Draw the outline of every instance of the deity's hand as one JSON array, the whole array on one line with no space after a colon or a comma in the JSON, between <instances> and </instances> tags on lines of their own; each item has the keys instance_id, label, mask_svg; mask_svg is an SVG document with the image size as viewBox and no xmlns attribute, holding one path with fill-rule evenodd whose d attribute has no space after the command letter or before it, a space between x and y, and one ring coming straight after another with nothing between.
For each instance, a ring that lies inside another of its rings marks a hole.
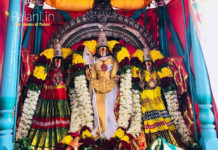
<instances>
[{"instance_id":1,"label":"deity's hand","mask_svg":"<svg viewBox=\"0 0 218 150\"><path fill-rule=\"evenodd\" d=\"M117 83L119 81L120 77L119 75L115 75L113 78L113 81L114 79Z\"/></svg>"},{"instance_id":2,"label":"deity's hand","mask_svg":"<svg viewBox=\"0 0 218 150\"><path fill-rule=\"evenodd\" d=\"M89 68L90 69L86 69L86 76L89 81L91 78L91 69Z\"/></svg>"},{"instance_id":3,"label":"deity's hand","mask_svg":"<svg viewBox=\"0 0 218 150\"><path fill-rule=\"evenodd\" d=\"M143 77L142 79L141 72L139 71L137 71L137 74L140 80L139 84L142 89L144 89L145 83L143 81Z\"/></svg>"},{"instance_id":4,"label":"deity's hand","mask_svg":"<svg viewBox=\"0 0 218 150\"><path fill-rule=\"evenodd\" d=\"M141 79L141 72L139 70L136 72L139 78Z\"/></svg>"},{"instance_id":5,"label":"deity's hand","mask_svg":"<svg viewBox=\"0 0 218 150\"><path fill-rule=\"evenodd\" d=\"M142 89L144 89L145 85L145 83L141 81L140 82L139 84Z\"/></svg>"}]
</instances>

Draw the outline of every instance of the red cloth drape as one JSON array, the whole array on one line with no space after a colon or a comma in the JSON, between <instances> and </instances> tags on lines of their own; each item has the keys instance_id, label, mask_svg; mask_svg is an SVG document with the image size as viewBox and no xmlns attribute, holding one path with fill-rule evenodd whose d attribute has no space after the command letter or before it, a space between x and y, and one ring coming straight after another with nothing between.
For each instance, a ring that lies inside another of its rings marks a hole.
<instances>
[{"instance_id":1,"label":"red cloth drape","mask_svg":"<svg viewBox=\"0 0 218 150\"><path fill-rule=\"evenodd\" d=\"M0 8L0 86L1 84L2 71L3 59L4 55L5 41L6 30L7 28L6 29L7 23L7 16L5 15L5 11L9 10L8 9L9 4L9 0L5 0L5 1L1 3Z\"/></svg>"}]
</instances>

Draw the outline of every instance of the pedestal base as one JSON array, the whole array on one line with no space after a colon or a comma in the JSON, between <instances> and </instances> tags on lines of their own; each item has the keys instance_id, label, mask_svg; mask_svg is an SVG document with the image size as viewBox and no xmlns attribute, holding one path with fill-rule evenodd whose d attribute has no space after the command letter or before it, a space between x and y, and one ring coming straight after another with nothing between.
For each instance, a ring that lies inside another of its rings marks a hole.
<instances>
[{"instance_id":1,"label":"pedestal base","mask_svg":"<svg viewBox=\"0 0 218 150\"><path fill-rule=\"evenodd\" d=\"M0 150L13 150L12 134L12 130L11 129L9 130L1 130L0 133Z\"/></svg>"},{"instance_id":2,"label":"pedestal base","mask_svg":"<svg viewBox=\"0 0 218 150\"><path fill-rule=\"evenodd\" d=\"M217 138L211 139L208 140L204 139L201 138L200 140L200 144L203 150L218 150L218 139Z\"/></svg>"}]
</instances>

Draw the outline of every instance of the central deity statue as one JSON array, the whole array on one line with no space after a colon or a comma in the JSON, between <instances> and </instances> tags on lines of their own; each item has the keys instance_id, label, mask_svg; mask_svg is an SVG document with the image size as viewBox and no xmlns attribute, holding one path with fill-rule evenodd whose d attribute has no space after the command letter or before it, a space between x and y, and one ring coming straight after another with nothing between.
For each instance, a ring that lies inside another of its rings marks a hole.
<instances>
[{"instance_id":1,"label":"central deity statue","mask_svg":"<svg viewBox=\"0 0 218 150\"><path fill-rule=\"evenodd\" d=\"M72 102L72 106L71 121L69 133L73 138L73 143L77 143L79 137L79 143L82 143L83 148L92 146L97 147L119 146L122 141L126 142L123 146L127 145L129 146L132 139L130 135L131 133L135 133L135 129L128 132L130 122L129 122L132 115L132 95L131 86L132 88L131 80L130 55L127 49L116 41L115 40L107 41L106 35L101 28L100 30L97 42L94 40L84 42L73 54L73 66L72 70L73 74L74 87L68 91ZM62 143L66 143L67 140L62 140ZM71 139L67 137L63 139ZM112 145L109 143L116 143ZM91 140L93 144L90 144Z\"/></svg>"},{"instance_id":2,"label":"central deity statue","mask_svg":"<svg viewBox=\"0 0 218 150\"><path fill-rule=\"evenodd\" d=\"M96 53L94 56L94 63L91 67L90 71L91 77L90 84L92 101L93 105L94 113L94 127L92 133L93 136L97 136L104 137L108 139L113 136L116 129L117 129L117 125L115 116L114 111L116 101L118 93L118 87L116 81L120 78L116 75L117 71L118 64L116 60L112 57L107 44L107 41L105 33L101 30L99 33L98 38L98 44Z\"/></svg>"}]
</instances>

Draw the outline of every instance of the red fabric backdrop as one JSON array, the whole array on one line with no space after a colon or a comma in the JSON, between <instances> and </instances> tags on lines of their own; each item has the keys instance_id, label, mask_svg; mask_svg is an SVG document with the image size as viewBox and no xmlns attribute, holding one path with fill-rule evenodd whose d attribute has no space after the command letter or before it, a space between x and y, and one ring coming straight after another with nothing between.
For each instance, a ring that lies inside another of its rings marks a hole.
<instances>
[{"instance_id":1,"label":"red fabric backdrop","mask_svg":"<svg viewBox=\"0 0 218 150\"><path fill-rule=\"evenodd\" d=\"M5 1L1 3L0 8L0 85L1 83L2 70L3 60L4 55L5 41L6 28L7 24L7 16L5 15L5 11L9 9L8 8L9 0L5 0Z\"/></svg>"}]
</instances>

